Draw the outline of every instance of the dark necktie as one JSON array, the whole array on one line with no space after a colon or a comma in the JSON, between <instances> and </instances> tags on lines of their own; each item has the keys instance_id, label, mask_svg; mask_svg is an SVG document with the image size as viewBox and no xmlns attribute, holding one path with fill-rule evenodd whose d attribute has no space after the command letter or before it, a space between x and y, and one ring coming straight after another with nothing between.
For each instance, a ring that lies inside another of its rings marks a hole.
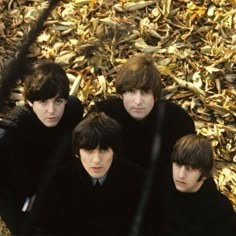
<instances>
[{"instance_id":1,"label":"dark necktie","mask_svg":"<svg viewBox=\"0 0 236 236\"><path fill-rule=\"evenodd\" d=\"M97 180L94 186L95 189L97 189L101 186L99 181Z\"/></svg>"}]
</instances>

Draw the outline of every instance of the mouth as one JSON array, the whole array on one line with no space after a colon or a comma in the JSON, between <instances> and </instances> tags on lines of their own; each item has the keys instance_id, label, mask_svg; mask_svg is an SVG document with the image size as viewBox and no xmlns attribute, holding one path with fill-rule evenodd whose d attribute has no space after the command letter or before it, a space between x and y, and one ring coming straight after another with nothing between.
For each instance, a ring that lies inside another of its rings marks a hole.
<instances>
[{"instance_id":1,"label":"mouth","mask_svg":"<svg viewBox=\"0 0 236 236\"><path fill-rule=\"evenodd\" d=\"M47 118L46 119L46 120L50 121L53 122L51 121L56 121L58 119L55 117L49 117Z\"/></svg>"},{"instance_id":2,"label":"mouth","mask_svg":"<svg viewBox=\"0 0 236 236\"><path fill-rule=\"evenodd\" d=\"M102 169L102 167L91 167L90 169L94 172L100 172Z\"/></svg>"},{"instance_id":3,"label":"mouth","mask_svg":"<svg viewBox=\"0 0 236 236\"><path fill-rule=\"evenodd\" d=\"M132 108L133 111L138 112L143 112L144 110L144 108Z\"/></svg>"},{"instance_id":4,"label":"mouth","mask_svg":"<svg viewBox=\"0 0 236 236\"><path fill-rule=\"evenodd\" d=\"M175 180L175 183L178 185L185 185L187 184L183 181L177 180Z\"/></svg>"}]
</instances>

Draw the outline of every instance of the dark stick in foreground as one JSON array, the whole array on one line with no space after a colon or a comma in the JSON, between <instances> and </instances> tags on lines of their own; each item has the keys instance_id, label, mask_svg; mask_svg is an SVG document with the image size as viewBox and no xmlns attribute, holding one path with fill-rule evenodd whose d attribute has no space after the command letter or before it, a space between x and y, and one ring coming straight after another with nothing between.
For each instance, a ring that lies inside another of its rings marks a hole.
<instances>
[{"instance_id":1,"label":"dark stick in foreground","mask_svg":"<svg viewBox=\"0 0 236 236\"><path fill-rule=\"evenodd\" d=\"M9 64L3 69L0 81L0 111L6 99L8 99L12 89L16 86L16 82L20 80L24 76L27 71L27 55L29 51L30 46L34 43L39 34L43 31L44 23L47 19L52 10L56 7L60 0L49 0L49 4L47 8L43 10L34 26L33 26L21 48L17 54L16 58L9 62Z\"/></svg>"},{"instance_id":2,"label":"dark stick in foreground","mask_svg":"<svg viewBox=\"0 0 236 236\"><path fill-rule=\"evenodd\" d=\"M145 211L147 207L148 201L150 197L151 189L152 186L155 178L155 175L160 154L161 144L162 140L161 139L161 129L165 114L164 106L160 105L159 109L157 111L157 118L158 122L157 122L155 135L153 141L151 157L150 161L150 165L144 184L142 193L139 204L133 223L131 227L131 231L129 236L138 236L140 235L140 231L142 224Z\"/></svg>"}]
</instances>

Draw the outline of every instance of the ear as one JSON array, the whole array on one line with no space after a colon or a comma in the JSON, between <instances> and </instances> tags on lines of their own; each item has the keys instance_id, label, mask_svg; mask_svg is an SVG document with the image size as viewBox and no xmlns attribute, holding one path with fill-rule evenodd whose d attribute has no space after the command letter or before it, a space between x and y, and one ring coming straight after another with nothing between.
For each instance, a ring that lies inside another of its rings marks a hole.
<instances>
[{"instance_id":1,"label":"ear","mask_svg":"<svg viewBox=\"0 0 236 236\"><path fill-rule=\"evenodd\" d=\"M30 104L28 105L32 107L33 105L33 103L28 100L27 99L27 103Z\"/></svg>"},{"instance_id":2,"label":"ear","mask_svg":"<svg viewBox=\"0 0 236 236\"><path fill-rule=\"evenodd\" d=\"M203 183L207 178L206 176L203 176L202 179Z\"/></svg>"}]
</instances>

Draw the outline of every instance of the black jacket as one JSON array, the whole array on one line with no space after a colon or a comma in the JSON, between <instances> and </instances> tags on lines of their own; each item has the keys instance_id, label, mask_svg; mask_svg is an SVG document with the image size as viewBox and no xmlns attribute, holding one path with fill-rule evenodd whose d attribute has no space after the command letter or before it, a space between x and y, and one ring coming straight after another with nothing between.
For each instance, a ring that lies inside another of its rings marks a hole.
<instances>
[{"instance_id":1,"label":"black jacket","mask_svg":"<svg viewBox=\"0 0 236 236\"><path fill-rule=\"evenodd\" d=\"M146 191L150 193L147 197L147 209L144 209L143 213L144 219L143 223L144 225L143 231L145 236L149 234L151 228L148 226L154 223L158 228L162 223L164 209L162 205L163 197L165 197L166 188L171 177L169 173L170 173L171 166L170 159L173 147L178 139L183 136L191 133L195 133L195 129L194 122L185 110L173 102L166 100L160 100L154 104L153 109L147 117L140 121L131 117L124 107L123 102L121 98L114 98L94 103L96 104L92 107L90 111L94 111L103 112L115 119L120 123L123 130L124 144L124 156L131 161L149 170L150 176ZM157 131L159 132L160 142L160 150L154 166L151 160L153 145L155 145L154 140Z\"/></svg>"},{"instance_id":2,"label":"black jacket","mask_svg":"<svg viewBox=\"0 0 236 236\"><path fill-rule=\"evenodd\" d=\"M159 165L166 166L169 162L173 146L177 140L179 138L187 134L194 133L195 129L194 122L185 110L179 106L167 100L161 100L157 102L149 115L144 120L140 121L133 119L125 109L123 105L123 101L119 98L107 100L95 103L95 106L91 110L101 111L115 119L120 123L123 129L125 157L134 162L144 167L149 167L153 142L153 138L155 134L157 125L160 121L160 117L158 117L157 113L161 105L165 114L164 115L161 125L161 149Z\"/></svg>"},{"instance_id":3,"label":"black jacket","mask_svg":"<svg viewBox=\"0 0 236 236\"><path fill-rule=\"evenodd\" d=\"M71 133L76 124L81 121L83 114L83 108L81 103L76 97L69 97L63 116L57 126L48 128L41 122L33 111L31 107L27 105L23 106L18 106L8 113L0 123L0 199L0 215L4 216L7 205L9 203L9 207L7 211L7 216L10 208L11 208L20 213L27 196L30 197L36 193L42 179L51 167L63 161L64 155L61 153L71 151ZM14 199L10 202L9 201L9 196ZM10 216L11 219L18 217ZM8 203L4 202L6 199Z\"/></svg>"},{"instance_id":4,"label":"black jacket","mask_svg":"<svg viewBox=\"0 0 236 236\"><path fill-rule=\"evenodd\" d=\"M96 235L103 236L124 236L128 235L138 203L144 178L144 172L138 167L131 164L124 160L114 159L109 171L106 179L102 186L97 189L92 185L92 181L90 177L83 167L79 159L75 159L65 167L57 171L49 184L43 200L39 198L35 204L32 213L34 213L33 223L34 229L38 229L42 235L75 235L92 236Z\"/></svg>"},{"instance_id":5,"label":"black jacket","mask_svg":"<svg viewBox=\"0 0 236 236\"><path fill-rule=\"evenodd\" d=\"M207 179L204 183L201 188L197 192L193 193L184 193L179 191L175 189L174 184L170 185L169 193L167 197L166 206L167 213L166 224L164 229L163 236L185 236L189 235L198 236L207 236L212 235L217 236L224 235L231 236L236 235L236 216L232 205L228 198L218 191L216 185L212 183L212 179Z\"/></svg>"}]
</instances>

